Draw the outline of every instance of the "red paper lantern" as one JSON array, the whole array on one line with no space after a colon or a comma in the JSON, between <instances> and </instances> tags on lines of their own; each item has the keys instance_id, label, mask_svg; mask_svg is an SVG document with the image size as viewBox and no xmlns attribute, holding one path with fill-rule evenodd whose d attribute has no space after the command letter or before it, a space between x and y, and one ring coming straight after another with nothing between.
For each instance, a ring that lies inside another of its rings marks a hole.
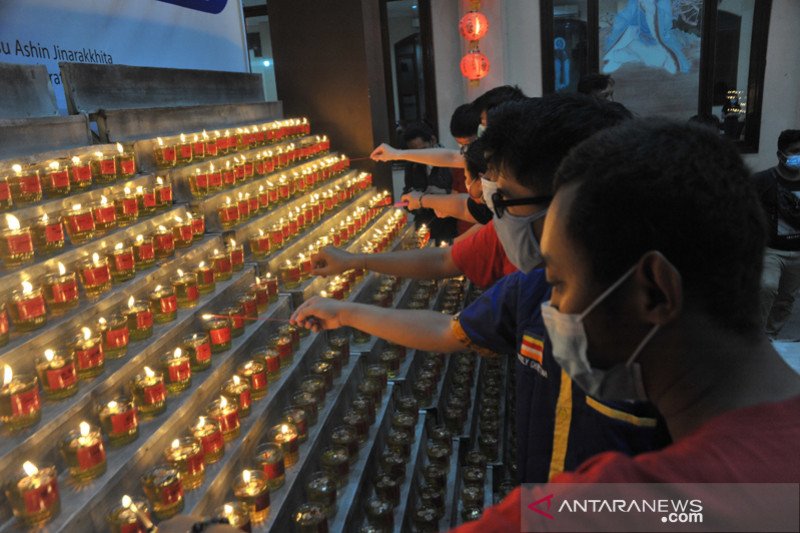
<instances>
[{"instance_id":1,"label":"red paper lantern","mask_svg":"<svg viewBox=\"0 0 800 533\"><path fill-rule=\"evenodd\" d=\"M459 24L460 33L467 41L476 41L482 39L488 31L489 27L488 19L481 12L472 11L462 17Z\"/></svg>"},{"instance_id":2,"label":"red paper lantern","mask_svg":"<svg viewBox=\"0 0 800 533\"><path fill-rule=\"evenodd\" d=\"M476 81L482 79L488 74L490 67L490 61L486 56L478 51L472 51L463 56L460 65L462 75L471 81Z\"/></svg>"}]
</instances>

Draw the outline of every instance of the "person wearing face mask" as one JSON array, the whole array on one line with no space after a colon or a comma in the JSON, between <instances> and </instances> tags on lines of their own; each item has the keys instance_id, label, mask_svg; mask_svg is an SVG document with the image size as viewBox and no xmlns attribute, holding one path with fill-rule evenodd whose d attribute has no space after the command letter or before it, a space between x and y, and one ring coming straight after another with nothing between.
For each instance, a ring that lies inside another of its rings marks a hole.
<instances>
[{"instance_id":1,"label":"person wearing face mask","mask_svg":"<svg viewBox=\"0 0 800 533\"><path fill-rule=\"evenodd\" d=\"M516 409L519 474L522 482L543 482L562 471L571 469L595 453L611 449L631 453L654 449L668 441L649 404L633 403L614 404L590 399L564 375L552 355L539 308L549 296L550 288L541 269L538 241L552 192L552 181L555 170L570 148L594 133L629 118L629 114L596 99L575 95L550 95L536 101L512 102L499 106L490 115L490 125L480 141L489 157L489 174L497 178L497 191L493 197L497 234L510 259L524 270L505 277L454 318L430 311L395 310L314 297L300 306L292 316L292 322L307 327L329 329L347 325L391 341L424 351L449 352L471 349L490 356L494 353L516 354Z\"/></svg>"},{"instance_id":2,"label":"person wearing face mask","mask_svg":"<svg viewBox=\"0 0 800 533\"><path fill-rule=\"evenodd\" d=\"M739 483L800 483L800 456L796 453L800 432L800 376L781 359L761 329L759 311L761 260L765 243L764 217L748 173L735 146L707 128L650 119L630 122L599 133L572 150L557 172L555 194L544 225L541 247L552 292L542 311L555 356L566 373L595 400L650 399L665 419L674 442L663 449L631 457L611 451L599 455L541 487L515 489L501 503L485 511L481 519L456 528L457 533L489 533L511 531L629 531L654 530L658 515L641 513L567 513L535 503L548 498L557 502L590 499L610 483L646 483L654 491L664 483L735 484ZM686 490L675 484L669 498L702 498L704 523L714 521L713 531L752 531L774 526L782 507L765 516L755 500L766 488L735 493L742 501L722 497L711 484ZM789 519L797 521L797 495L793 493L788 507ZM549 510L550 519L528 509L531 502L535 509ZM599 496L614 498L607 489ZM761 526L746 521L755 516Z\"/></svg>"},{"instance_id":3,"label":"person wearing face mask","mask_svg":"<svg viewBox=\"0 0 800 533\"><path fill-rule=\"evenodd\" d=\"M764 257L764 267L762 277L761 306L762 322L769 338L776 338L791 313L795 298L795 294L800 287L800 130L785 130L780 135L778 141L778 165L753 175L753 179L758 190L762 205L767 215L769 238Z\"/></svg>"}]
</instances>

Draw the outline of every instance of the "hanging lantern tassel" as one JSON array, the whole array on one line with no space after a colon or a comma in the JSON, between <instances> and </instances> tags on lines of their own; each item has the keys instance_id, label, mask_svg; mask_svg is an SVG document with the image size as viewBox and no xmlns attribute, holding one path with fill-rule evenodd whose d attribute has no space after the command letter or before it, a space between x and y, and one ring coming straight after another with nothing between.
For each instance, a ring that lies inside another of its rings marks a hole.
<instances>
[{"instance_id":1,"label":"hanging lantern tassel","mask_svg":"<svg viewBox=\"0 0 800 533\"><path fill-rule=\"evenodd\" d=\"M462 37L471 43L478 41L484 37L488 31L489 27L489 23L486 16L476 11L471 11L462 17L459 24L459 29Z\"/></svg>"},{"instance_id":2,"label":"hanging lantern tassel","mask_svg":"<svg viewBox=\"0 0 800 533\"><path fill-rule=\"evenodd\" d=\"M490 65L489 59L479 51L475 50L469 52L462 57L460 64L462 75L470 81L471 85L475 86L483 78L489 73Z\"/></svg>"}]
</instances>

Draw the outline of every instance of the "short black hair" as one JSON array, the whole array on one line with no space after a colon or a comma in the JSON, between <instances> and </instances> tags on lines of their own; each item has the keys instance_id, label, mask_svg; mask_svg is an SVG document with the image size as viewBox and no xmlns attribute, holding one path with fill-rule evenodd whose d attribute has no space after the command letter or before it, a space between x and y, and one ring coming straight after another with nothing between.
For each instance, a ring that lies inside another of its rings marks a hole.
<instances>
[{"instance_id":1,"label":"short black hair","mask_svg":"<svg viewBox=\"0 0 800 533\"><path fill-rule=\"evenodd\" d=\"M505 103L490 112L488 126L481 138L486 154L489 168L502 172L508 172L521 184L541 195L551 194L553 177L561 161L570 149L596 132L615 125L631 117L630 112L622 106L583 95L560 93L523 101Z\"/></svg>"},{"instance_id":2,"label":"short black hair","mask_svg":"<svg viewBox=\"0 0 800 533\"><path fill-rule=\"evenodd\" d=\"M724 327L752 335L761 331L759 296L762 260L766 237L764 215L747 168L735 146L707 127L655 119L635 120L597 134L571 151L557 171L556 190L573 183L577 186L567 219L566 231L576 246L581 248L597 281L605 285L612 283L649 251L660 251L681 274L685 301Z\"/></svg>"},{"instance_id":3,"label":"short black hair","mask_svg":"<svg viewBox=\"0 0 800 533\"><path fill-rule=\"evenodd\" d=\"M485 147L480 137L470 144L464 154L466 169L472 177L473 180L477 179L487 171L487 164L484 153Z\"/></svg>"},{"instance_id":4,"label":"short black hair","mask_svg":"<svg viewBox=\"0 0 800 533\"><path fill-rule=\"evenodd\" d=\"M463 104L456 108L451 117L450 124L450 133L455 138L466 138L475 136L480 122L480 112L475 109L471 104Z\"/></svg>"},{"instance_id":5,"label":"short black hair","mask_svg":"<svg viewBox=\"0 0 800 533\"><path fill-rule=\"evenodd\" d=\"M589 95L596 91L601 91L605 89L610 85L615 83L611 76L604 74L589 74L580 78L577 85L577 89L578 93Z\"/></svg>"},{"instance_id":6,"label":"short black hair","mask_svg":"<svg viewBox=\"0 0 800 533\"><path fill-rule=\"evenodd\" d=\"M785 130L780 133L778 141L778 150L783 152L790 146L795 143L800 142L800 130L793 130Z\"/></svg>"},{"instance_id":7,"label":"short black hair","mask_svg":"<svg viewBox=\"0 0 800 533\"><path fill-rule=\"evenodd\" d=\"M403 140L406 145L413 140L419 138L426 142L431 142L435 135L433 129L428 125L422 122L409 125L403 132Z\"/></svg>"},{"instance_id":8,"label":"short black hair","mask_svg":"<svg viewBox=\"0 0 800 533\"><path fill-rule=\"evenodd\" d=\"M489 90L474 100L472 104L474 108L479 114L484 111L488 112L492 109L505 102L512 101L519 101L528 99L518 86L504 85Z\"/></svg>"}]
</instances>

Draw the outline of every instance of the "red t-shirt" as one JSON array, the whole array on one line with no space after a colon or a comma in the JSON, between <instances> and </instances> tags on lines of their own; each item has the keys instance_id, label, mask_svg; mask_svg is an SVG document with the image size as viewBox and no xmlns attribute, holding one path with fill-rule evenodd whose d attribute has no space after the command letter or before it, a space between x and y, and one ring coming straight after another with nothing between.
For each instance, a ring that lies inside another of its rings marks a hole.
<instances>
[{"instance_id":1,"label":"red t-shirt","mask_svg":"<svg viewBox=\"0 0 800 533\"><path fill-rule=\"evenodd\" d=\"M506 255L494 229L492 220L478 231L455 243L451 248L451 257L458 268L468 279L481 288L485 288L490 286L499 279L517 270L515 266L510 263Z\"/></svg>"},{"instance_id":2,"label":"red t-shirt","mask_svg":"<svg viewBox=\"0 0 800 533\"><path fill-rule=\"evenodd\" d=\"M452 193L467 193L465 173L464 169L458 168L451 168L452 182ZM469 229L474 224L463 220L457 220L457 234L461 235Z\"/></svg>"},{"instance_id":3,"label":"red t-shirt","mask_svg":"<svg viewBox=\"0 0 800 533\"><path fill-rule=\"evenodd\" d=\"M659 451L646 453L631 457L615 452L605 452L586 461L574 472L562 474L554 478L548 486L561 483L800 483L800 454L797 449L800 438L800 395L785 401L754 406L725 413L708 421L690 435ZM520 508L521 488L517 487L500 503L486 510L481 518L452 530L459 533L482 533L520 531L521 512ZM565 497L580 498L579 489L572 489Z\"/></svg>"}]
</instances>

